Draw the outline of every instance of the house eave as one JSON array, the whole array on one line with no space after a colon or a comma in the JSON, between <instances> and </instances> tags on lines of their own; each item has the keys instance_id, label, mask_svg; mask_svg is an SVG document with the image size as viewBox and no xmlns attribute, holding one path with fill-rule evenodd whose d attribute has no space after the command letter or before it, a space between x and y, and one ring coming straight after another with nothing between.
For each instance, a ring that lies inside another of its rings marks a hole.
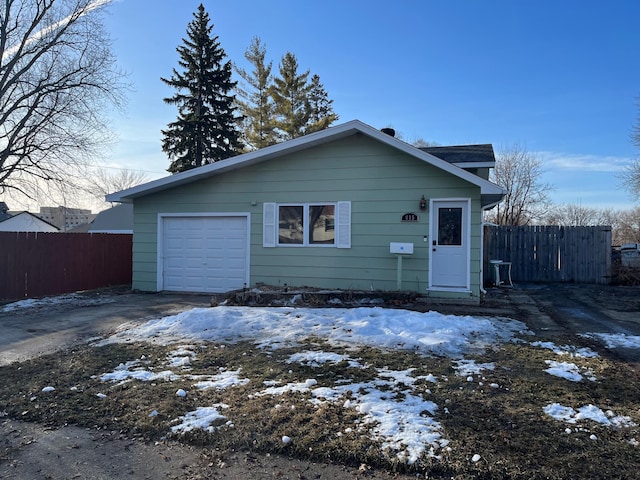
<instances>
[{"instance_id":1,"label":"house eave","mask_svg":"<svg viewBox=\"0 0 640 480\"><path fill-rule=\"evenodd\" d=\"M494 168L495 166L495 162L454 162L452 164L460 168Z\"/></svg>"},{"instance_id":2,"label":"house eave","mask_svg":"<svg viewBox=\"0 0 640 480\"><path fill-rule=\"evenodd\" d=\"M481 208L484 210L489 210L495 206L502 201L507 192L504 189L503 192L498 194L481 194Z\"/></svg>"}]
</instances>

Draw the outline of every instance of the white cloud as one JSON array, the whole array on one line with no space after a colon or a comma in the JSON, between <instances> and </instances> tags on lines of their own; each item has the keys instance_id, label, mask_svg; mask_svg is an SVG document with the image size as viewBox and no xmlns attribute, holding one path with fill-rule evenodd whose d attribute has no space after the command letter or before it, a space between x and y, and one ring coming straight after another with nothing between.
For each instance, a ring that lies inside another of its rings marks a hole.
<instances>
[{"instance_id":1,"label":"white cloud","mask_svg":"<svg viewBox=\"0 0 640 480\"><path fill-rule=\"evenodd\" d=\"M627 165L631 163L632 158L628 157L607 156L603 156L587 154L570 154L544 151L534 152L542 159L546 168L568 170L586 172L619 172Z\"/></svg>"}]
</instances>

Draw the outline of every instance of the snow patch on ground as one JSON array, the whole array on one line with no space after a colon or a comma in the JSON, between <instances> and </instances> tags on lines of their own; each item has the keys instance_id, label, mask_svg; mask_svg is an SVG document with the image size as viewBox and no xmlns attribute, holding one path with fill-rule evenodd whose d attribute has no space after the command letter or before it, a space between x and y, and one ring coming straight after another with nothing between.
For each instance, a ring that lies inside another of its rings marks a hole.
<instances>
[{"instance_id":1,"label":"snow patch on ground","mask_svg":"<svg viewBox=\"0 0 640 480\"><path fill-rule=\"evenodd\" d=\"M595 375L591 369L580 367L575 364L566 362L559 362L548 360L544 361L550 367L544 371L554 376L560 377L573 382L579 382L586 378L591 381L596 381Z\"/></svg>"},{"instance_id":2,"label":"snow patch on ground","mask_svg":"<svg viewBox=\"0 0 640 480\"><path fill-rule=\"evenodd\" d=\"M564 345L558 346L549 341L547 342L538 341L536 342L531 342L530 345L538 347L548 349L559 355L567 355L573 358L595 358L599 357L598 353L587 347L580 347L569 345Z\"/></svg>"},{"instance_id":3,"label":"snow patch on ground","mask_svg":"<svg viewBox=\"0 0 640 480\"><path fill-rule=\"evenodd\" d=\"M291 308L221 307L197 308L173 316L169 316L118 332L103 343L120 342L152 341L161 345L187 341L216 341L233 343L241 340L252 340L260 347L276 348L295 345L310 337L326 338L331 345L344 346L362 345L383 348L413 350L421 353L457 357L473 352L483 352L488 345L512 340L515 335L529 333L524 323L506 318L445 315L435 312L426 313L395 309L364 307L350 309L330 308L325 309Z\"/></svg>"},{"instance_id":4,"label":"snow patch on ground","mask_svg":"<svg viewBox=\"0 0 640 480\"><path fill-rule=\"evenodd\" d=\"M184 378L195 381L194 387L201 390L212 389L223 390L230 387L244 385L248 383L250 379L244 378L240 378L240 369L233 371L226 371L222 368L220 373L212 375L178 375L170 370L155 373L139 366L139 361L132 361L125 364L120 364L114 371L102 374L98 378L103 382L120 382L120 384L132 380L148 382L160 380L169 381L176 381Z\"/></svg>"},{"instance_id":5,"label":"snow patch on ground","mask_svg":"<svg viewBox=\"0 0 640 480\"><path fill-rule=\"evenodd\" d=\"M287 363L297 363L312 367L319 367L326 363L335 364L347 361L350 368L365 368L356 360L352 359L347 355L343 355L331 352L311 351L305 351L291 355L287 361Z\"/></svg>"},{"instance_id":6,"label":"snow patch on ground","mask_svg":"<svg viewBox=\"0 0 640 480\"><path fill-rule=\"evenodd\" d=\"M49 307L63 305L85 306L106 304L117 302L114 298L105 297L101 298L90 298L77 294L63 295L39 298L31 298L10 303L0 307L0 313L14 312L30 308Z\"/></svg>"},{"instance_id":7,"label":"snow patch on ground","mask_svg":"<svg viewBox=\"0 0 640 480\"><path fill-rule=\"evenodd\" d=\"M120 382L122 383L131 380L136 380L148 382L160 380L171 381L181 378L170 370L158 372L152 372L140 366L140 361L131 361L124 364L122 363L112 372L102 374L99 378L103 382Z\"/></svg>"},{"instance_id":8,"label":"snow patch on ground","mask_svg":"<svg viewBox=\"0 0 640 480\"><path fill-rule=\"evenodd\" d=\"M640 336L621 334L597 333L588 333L580 335L586 338L596 339L603 342L607 348L611 349L620 348L631 348L635 349L640 348Z\"/></svg>"},{"instance_id":9,"label":"snow patch on ground","mask_svg":"<svg viewBox=\"0 0 640 480\"><path fill-rule=\"evenodd\" d=\"M571 407L565 406L557 403L553 403L544 407L543 410L546 414L557 420L564 421L571 424L575 424L583 420L590 420L608 426L616 428L631 427L638 426L627 416L617 416L613 411L609 410L605 412L596 406L591 404L580 407L576 410Z\"/></svg>"},{"instance_id":10,"label":"snow patch on ground","mask_svg":"<svg viewBox=\"0 0 640 480\"><path fill-rule=\"evenodd\" d=\"M460 376L465 377L472 375L477 375L481 374L483 370L495 370L495 363L481 363L479 364L472 360L463 359L453 362L457 365L454 367L456 371L456 375Z\"/></svg>"},{"instance_id":11,"label":"snow patch on ground","mask_svg":"<svg viewBox=\"0 0 640 480\"><path fill-rule=\"evenodd\" d=\"M492 345L515 340L517 335L531 334L522 322L504 318L459 316L370 307L316 309L233 307L220 307L195 309L121 330L103 343L148 341L166 345L182 344L169 354L166 361L170 369L188 370L197 359L197 347L183 343L216 342L215 348L224 348L224 344L250 340L260 347L273 349L297 345L310 338L324 338L331 345L340 347L369 346L385 349L404 349L427 355L451 357L457 375L469 377L497 368L494 363L477 363L465 356L483 352ZM300 395L316 407L329 403L358 412L360 418L353 426L336 431L336 435L366 435L380 442L383 449L401 461L412 464L422 457L439 457L441 451L450 449L437 415L451 414L447 407L440 409L436 403L427 399L431 392L418 382L439 382L433 375L415 375L416 368L401 370L377 368L374 380L361 382L342 378L333 385L320 386L315 378L285 384L279 379L263 380L264 387L252 396ZM571 424L589 420L617 428L636 425L631 419L588 405L575 409L554 403L542 408L546 414ZM212 432L224 425L233 425L221 412L225 404L200 407L175 420L181 423L170 428L176 434L199 428ZM372 368L345 354L308 350L288 356L287 363L297 363L314 368L345 362L352 368L362 370ZM211 375L177 375L170 370L161 373L194 381L194 387L223 389L246 384L250 380L241 376L241 370L221 370ZM134 360L99 378L114 381L134 379L145 380L158 374L145 369L141 361ZM584 377L595 381L592 371L567 362L547 361L549 373L574 381ZM533 342L534 346L576 359L598 357L592 350L568 345L557 346L550 342ZM475 454L471 461L480 461L480 454ZM501 388L497 383L491 383L490 388Z\"/></svg>"},{"instance_id":12,"label":"snow patch on ground","mask_svg":"<svg viewBox=\"0 0 640 480\"><path fill-rule=\"evenodd\" d=\"M405 387L412 386L416 380L425 376L411 377L411 369L400 371L378 369L378 373L387 380L379 379L373 382L349 383L332 387L316 387L318 381L314 379L277 386L270 386L255 395L260 396L268 395L278 396L294 392L311 395L310 402L316 405L321 405L327 402L340 404L344 407L358 411L363 416L362 425L365 425L371 438L380 441L383 449L395 452L398 459L409 464L415 463L422 454L435 457L439 450L447 446L449 442L443 437L441 424L432 417L439 408L436 403L424 399Z\"/></svg>"},{"instance_id":13,"label":"snow patch on ground","mask_svg":"<svg viewBox=\"0 0 640 480\"><path fill-rule=\"evenodd\" d=\"M212 433L220 426L221 422L227 418L219 412L218 408L228 408L228 404L219 403L209 407L199 407L194 411L189 412L179 419L183 422L170 428L173 433L184 433L196 429L201 429L206 431ZM226 425L232 426L231 422Z\"/></svg>"},{"instance_id":14,"label":"snow patch on ground","mask_svg":"<svg viewBox=\"0 0 640 480\"><path fill-rule=\"evenodd\" d=\"M200 390L205 390L209 389L222 390L236 386L246 385L250 380L246 378L240 378L241 368L233 371L224 371L218 374L210 376L188 376L192 380L201 379L192 386Z\"/></svg>"}]
</instances>

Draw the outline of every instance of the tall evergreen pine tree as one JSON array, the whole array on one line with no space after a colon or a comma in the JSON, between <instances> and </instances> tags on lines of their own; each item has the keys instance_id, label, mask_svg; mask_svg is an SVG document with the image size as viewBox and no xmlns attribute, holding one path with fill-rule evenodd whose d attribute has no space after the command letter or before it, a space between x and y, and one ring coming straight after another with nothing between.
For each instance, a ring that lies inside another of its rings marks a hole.
<instances>
[{"instance_id":1,"label":"tall evergreen pine tree","mask_svg":"<svg viewBox=\"0 0 640 480\"><path fill-rule=\"evenodd\" d=\"M333 101L328 98L328 94L320 81L320 77L315 73L311 78L308 98L310 111L309 114L308 124L304 133L311 133L325 129L338 119L338 115L334 112L332 107Z\"/></svg>"},{"instance_id":2,"label":"tall evergreen pine tree","mask_svg":"<svg viewBox=\"0 0 640 480\"><path fill-rule=\"evenodd\" d=\"M236 70L246 84L238 90L238 95L243 100L238 100L243 118L245 140L251 149L258 149L277 143L277 137L275 132L274 113L274 105L270 95L270 91L273 79L271 74L273 62L265 63L266 47L261 41L259 37L254 37L244 56L253 68L251 72L236 66Z\"/></svg>"},{"instance_id":3,"label":"tall evergreen pine tree","mask_svg":"<svg viewBox=\"0 0 640 480\"><path fill-rule=\"evenodd\" d=\"M211 35L213 27L203 5L201 4L187 28L187 38L183 40L183 44L176 49L181 59L177 62L184 71L178 72L175 68L170 79L160 78L164 83L177 90L176 95L163 99L168 104L177 105L179 114L176 121L169 124L167 129L161 131L163 135L162 148L171 161L168 172L177 173L234 156L243 149L238 125L241 118L236 116L235 96L231 93L237 85L231 80L232 68L230 61L223 63L226 56L216 36Z\"/></svg>"},{"instance_id":4,"label":"tall evergreen pine tree","mask_svg":"<svg viewBox=\"0 0 640 480\"><path fill-rule=\"evenodd\" d=\"M276 126L281 131L282 140L289 140L304 135L310 112L309 100L308 98L310 87L307 81L310 71L299 74L297 60L294 54L287 52L282 58L279 68L280 76L274 79L274 84L271 90L271 94L275 104L276 118Z\"/></svg>"}]
</instances>

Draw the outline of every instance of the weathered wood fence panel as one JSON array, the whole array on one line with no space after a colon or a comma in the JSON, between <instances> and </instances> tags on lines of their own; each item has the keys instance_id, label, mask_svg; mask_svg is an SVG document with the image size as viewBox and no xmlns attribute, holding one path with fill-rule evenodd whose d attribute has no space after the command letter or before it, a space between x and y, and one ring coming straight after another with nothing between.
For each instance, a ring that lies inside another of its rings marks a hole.
<instances>
[{"instance_id":1,"label":"weathered wood fence panel","mask_svg":"<svg viewBox=\"0 0 640 480\"><path fill-rule=\"evenodd\" d=\"M0 300L12 300L67 293L110 286L130 284L132 271L132 234L37 233L31 232L0 232Z\"/></svg>"},{"instance_id":2,"label":"weathered wood fence panel","mask_svg":"<svg viewBox=\"0 0 640 480\"><path fill-rule=\"evenodd\" d=\"M512 279L518 282L565 282L605 284L611 281L611 226L570 227L560 226L485 226L484 237L484 263L485 281L491 280L493 274L489 260L501 260L512 263Z\"/></svg>"}]
</instances>

